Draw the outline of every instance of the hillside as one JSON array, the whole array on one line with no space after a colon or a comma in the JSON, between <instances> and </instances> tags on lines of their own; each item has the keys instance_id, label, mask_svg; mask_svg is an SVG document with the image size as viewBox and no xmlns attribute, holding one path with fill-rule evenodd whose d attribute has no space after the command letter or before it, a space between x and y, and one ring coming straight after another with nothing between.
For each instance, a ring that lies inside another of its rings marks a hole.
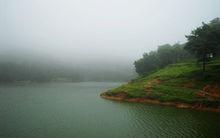
<instances>
[{"instance_id":1,"label":"hillside","mask_svg":"<svg viewBox=\"0 0 220 138\"><path fill-rule=\"evenodd\" d=\"M205 75L203 73L201 69L201 65L195 64L195 61L181 63L169 65L168 66L153 73L147 76L140 77L130 82L119 87L101 94L101 97L108 99L125 101L132 102L137 102L157 104L164 105L169 105L178 107L183 108L190 108L199 109L220 111L220 60L214 60L208 63Z\"/></svg>"}]
</instances>

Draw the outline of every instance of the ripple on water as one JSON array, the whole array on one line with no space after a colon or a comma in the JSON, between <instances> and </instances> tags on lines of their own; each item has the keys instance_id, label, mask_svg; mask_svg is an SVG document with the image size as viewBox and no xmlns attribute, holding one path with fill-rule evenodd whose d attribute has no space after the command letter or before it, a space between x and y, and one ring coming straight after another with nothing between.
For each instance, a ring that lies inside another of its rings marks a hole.
<instances>
[{"instance_id":1,"label":"ripple on water","mask_svg":"<svg viewBox=\"0 0 220 138\"><path fill-rule=\"evenodd\" d=\"M0 137L20 137L24 138L35 137L51 137L55 138L64 137L83 137L87 138L96 137L125 138L168 137L220 137L220 113L215 113L178 109L170 107L148 105L132 103L118 102L106 100L99 97L100 92L108 89L116 87L122 83L98 83L88 82L86 83L61 83L39 84L19 86L8 86L0 87Z\"/></svg>"},{"instance_id":2,"label":"ripple on water","mask_svg":"<svg viewBox=\"0 0 220 138\"><path fill-rule=\"evenodd\" d=\"M218 126L220 125L206 118L206 120L199 119L207 116L205 115L212 114L214 113L211 113L196 111L182 109L178 109L170 107L156 106L140 104L130 103L116 103L119 104L124 104L127 109L123 116L124 120L130 121L129 122L129 129L133 129L131 136L138 137L178 137L204 137L210 134L211 129L213 124ZM216 130L212 131L216 133ZM213 135L214 138L217 135ZM218 116L218 121L220 120ZM201 130L203 131L201 134Z\"/></svg>"}]
</instances>

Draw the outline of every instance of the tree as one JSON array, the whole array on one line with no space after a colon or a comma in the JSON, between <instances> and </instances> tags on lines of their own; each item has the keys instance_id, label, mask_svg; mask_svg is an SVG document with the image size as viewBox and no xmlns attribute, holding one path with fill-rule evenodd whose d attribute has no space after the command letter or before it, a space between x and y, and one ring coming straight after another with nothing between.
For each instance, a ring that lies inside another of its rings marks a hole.
<instances>
[{"instance_id":1,"label":"tree","mask_svg":"<svg viewBox=\"0 0 220 138\"><path fill-rule=\"evenodd\" d=\"M154 70L158 68L158 62L157 53L153 51L149 52L151 53L146 53L142 56L144 57L140 59L136 61L135 61L134 65L135 65L136 72L140 75L144 75L149 73Z\"/></svg>"},{"instance_id":2,"label":"tree","mask_svg":"<svg viewBox=\"0 0 220 138\"><path fill-rule=\"evenodd\" d=\"M152 51L148 53L145 53L142 58L138 60L134 63L136 71L139 75L146 75L156 70L164 67L167 65L179 62L185 59L191 58L191 56L183 47L185 46L182 44L175 43L174 45L166 44L159 46L157 51Z\"/></svg>"},{"instance_id":3,"label":"tree","mask_svg":"<svg viewBox=\"0 0 220 138\"><path fill-rule=\"evenodd\" d=\"M191 34L186 36L186 37L188 41L186 44L185 49L195 54L199 62L201 60L203 63L203 72L205 72L206 64L207 61L213 57L217 56L218 52L219 52L220 42L220 19L218 18L216 18L209 23L210 24L202 23L202 26L197 28L191 32Z\"/></svg>"}]
</instances>

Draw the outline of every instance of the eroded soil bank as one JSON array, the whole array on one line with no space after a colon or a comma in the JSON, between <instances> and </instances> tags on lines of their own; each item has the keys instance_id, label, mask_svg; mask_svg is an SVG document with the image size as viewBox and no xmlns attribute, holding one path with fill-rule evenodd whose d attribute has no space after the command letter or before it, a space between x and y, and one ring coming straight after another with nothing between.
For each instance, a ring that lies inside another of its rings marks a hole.
<instances>
[{"instance_id":1,"label":"eroded soil bank","mask_svg":"<svg viewBox=\"0 0 220 138\"><path fill-rule=\"evenodd\" d=\"M102 93L101 92L100 96L105 99L119 101L131 102L136 103L141 103L150 104L166 106L170 106L178 108L187 109L199 110L203 111L220 112L220 106L216 107L218 108L209 107L205 106L200 103L190 104L178 102L163 102L155 99L143 98L129 98L123 93L112 96L106 94L106 92Z\"/></svg>"}]
</instances>

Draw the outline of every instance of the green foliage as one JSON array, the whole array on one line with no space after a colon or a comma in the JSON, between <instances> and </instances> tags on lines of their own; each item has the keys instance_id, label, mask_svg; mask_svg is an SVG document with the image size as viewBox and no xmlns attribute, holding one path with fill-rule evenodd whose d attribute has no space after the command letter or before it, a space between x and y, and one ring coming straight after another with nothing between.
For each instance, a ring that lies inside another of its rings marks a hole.
<instances>
[{"instance_id":1,"label":"green foliage","mask_svg":"<svg viewBox=\"0 0 220 138\"><path fill-rule=\"evenodd\" d=\"M115 89L108 91L111 92L113 94L117 94L119 92L126 92L129 97L141 97L145 96L144 87L144 86L143 82L136 82L134 83L126 84L119 87Z\"/></svg>"},{"instance_id":2,"label":"green foliage","mask_svg":"<svg viewBox=\"0 0 220 138\"><path fill-rule=\"evenodd\" d=\"M177 87L168 85L158 85L153 88L154 92L153 94L155 95L159 95L158 98L159 100L164 101L180 101L189 103L194 101L195 99L195 95L196 89L182 88L181 89Z\"/></svg>"},{"instance_id":3,"label":"green foliage","mask_svg":"<svg viewBox=\"0 0 220 138\"><path fill-rule=\"evenodd\" d=\"M209 74L209 78L205 79L200 79L202 72L201 68L194 63L194 61L188 62L179 63L170 65L151 74L144 77L140 77L134 80L115 89L109 91L109 94L114 95L123 92L127 94L129 99L130 97L134 98L138 98L145 97L162 101L171 101L189 103L196 103L198 102L207 105L215 106L220 103L219 100L210 101L206 99L201 99L196 97L196 93L200 92L206 85L219 83L220 79L220 59L214 60L207 65L207 74ZM160 83L153 84L150 94L146 91L147 84L148 86L150 81L151 82L154 80L160 80Z\"/></svg>"},{"instance_id":4,"label":"green foliage","mask_svg":"<svg viewBox=\"0 0 220 138\"><path fill-rule=\"evenodd\" d=\"M188 52L183 49L184 45L178 44L178 43L173 45L167 44L160 46L159 46L157 51L152 51L149 53L145 53L142 58L136 61L135 60L134 66L135 64L136 72L140 75L145 75L151 73L156 70L166 66L167 65L175 63L191 58L191 56Z\"/></svg>"},{"instance_id":5,"label":"green foliage","mask_svg":"<svg viewBox=\"0 0 220 138\"><path fill-rule=\"evenodd\" d=\"M172 46L168 44L163 45L158 47L158 51L153 51L149 53L145 53L141 59L137 60L134 64L137 72L140 76L136 79L129 83L115 89L109 91L108 93L114 95L121 93L125 93L130 97L141 97L155 99L162 101L172 101L188 103L200 103L204 105L215 107L220 106L220 98L215 97L215 98L211 100L207 97L203 98L196 96L198 92L201 92L205 86L215 84L219 84L220 80L220 60L217 55L220 54L220 19L216 18L208 24L202 23L204 25L191 32L191 35L186 36L188 40L187 45L176 44ZM204 80L204 73L201 69L200 64L196 64L191 55L187 52L183 49L185 49L195 54L198 59L202 57L203 61L202 67L206 64L206 74ZM212 60L208 62L207 61L213 54Z\"/></svg>"},{"instance_id":6,"label":"green foliage","mask_svg":"<svg viewBox=\"0 0 220 138\"><path fill-rule=\"evenodd\" d=\"M149 74L170 64L177 63L192 58L192 57L191 53L197 57L199 61L203 61L203 70L205 70L206 64L206 62L210 60L211 58L216 57L220 54L220 19L218 18L217 18L213 20L208 24L203 23L203 25L192 31L191 34L186 36L187 40L188 40L186 44L178 44L178 43L173 45L167 44L160 46L159 46L157 51L152 51L148 53L145 53L142 58L134 62L135 68L136 68L136 72L141 76Z\"/></svg>"},{"instance_id":7,"label":"green foliage","mask_svg":"<svg viewBox=\"0 0 220 138\"><path fill-rule=\"evenodd\" d=\"M217 57L218 54L220 54L220 19L218 18L217 18L213 20L208 24L204 23L203 24L202 26L197 28L191 32L191 34L186 36L186 37L188 40L188 42L186 44L185 49L197 56L198 61L202 61L203 63L203 71L205 71L206 67L206 62L212 58L213 57Z\"/></svg>"},{"instance_id":8,"label":"green foliage","mask_svg":"<svg viewBox=\"0 0 220 138\"><path fill-rule=\"evenodd\" d=\"M179 77L187 76L191 75L191 73L199 70L198 66L197 66L193 63L182 63L178 64L173 64L168 66L164 69L160 70L153 74L148 77L164 77L162 78L170 77L174 78Z\"/></svg>"},{"instance_id":9,"label":"green foliage","mask_svg":"<svg viewBox=\"0 0 220 138\"><path fill-rule=\"evenodd\" d=\"M186 38L188 39L188 43L187 41L185 48L186 49L193 53L198 57L201 58L203 58L204 54L206 58L207 56L205 55L209 54L213 54L215 56L218 54L220 45L220 19L218 18L217 18L213 20L208 24L205 23L204 22L202 26L197 28L191 32L191 34L186 36Z\"/></svg>"}]
</instances>

